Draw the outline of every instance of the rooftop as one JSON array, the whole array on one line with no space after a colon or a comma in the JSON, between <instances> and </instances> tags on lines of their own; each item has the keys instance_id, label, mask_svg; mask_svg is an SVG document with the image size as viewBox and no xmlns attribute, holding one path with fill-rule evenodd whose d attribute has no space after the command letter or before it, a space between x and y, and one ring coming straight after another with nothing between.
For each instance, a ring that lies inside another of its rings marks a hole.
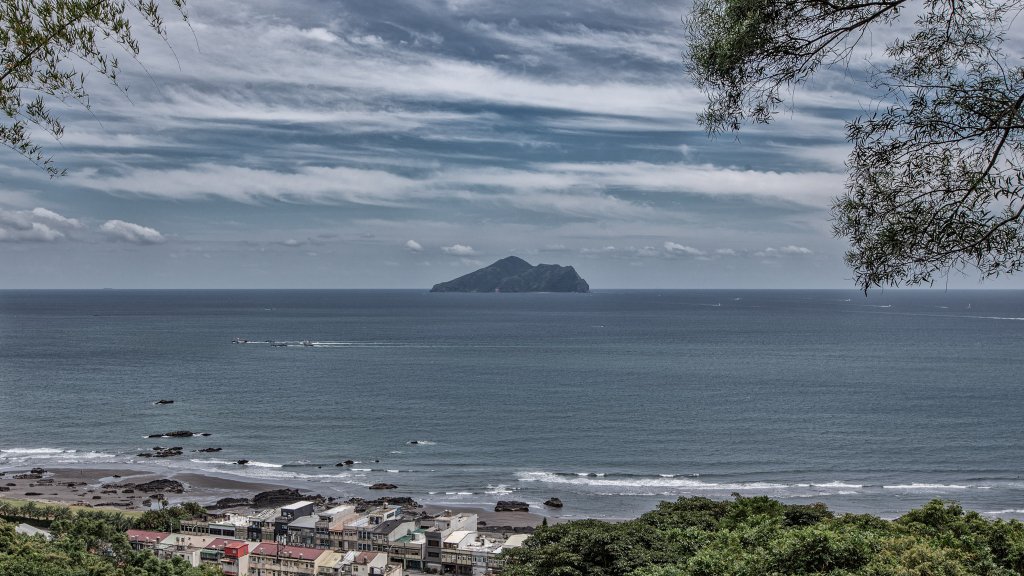
<instances>
[{"instance_id":1,"label":"rooftop","mask_svg":"<svg viewBox=\"0 0 1024 576\"><path fill-rule=\"evenodd\" d=\"M305 516L297 518L288 525L289 529L298 528L314 529L316 527L316 523L318 519L316 516Z\"/></svg>"},{"instance_id":2,"label":"rooftop","mask_svg":"<svg viewBox=\"0 0 1024 576\"><path fill-rule=\"evenodd\" d=\"M130 542L134 542L157 543L165 539L172 534L164 532L141 530L132 529L127 531L127 535Z\"/></svg>"},{"instance_id":3,"label":"rooftop","mask_svg":"<svg viewBox=\"0 0 1024 576\"><path fill-rule=\"evenodd\" d=\"M262 542L252 550L251 555L283 557L292 559L311 560L315 560L328 551L303 547L282 545L272 542Z\"/></svg>"},{"instance_id":4,"label":"rooftop","mask_svg":"<svg viewBox=\"0 0 1024 576\"><path fill-rule=\"evenodd\" d=\"M390 533L404 523L404 521L400 519L392 519L381 523L374 528L373 532L377 534L388 534Z\"/></svg>"},{"instance_id":5,"label":"rooftop","mask_svg":"<svg viewBox=\"0 0 1024 576\"><path fill-rule=\"evenodd\" d=\"M290 511L294 511L304 507L313 505L315 503L308 501L301 501L281 507L282 511L286 510Z\"/></svg>"}]
</instances>

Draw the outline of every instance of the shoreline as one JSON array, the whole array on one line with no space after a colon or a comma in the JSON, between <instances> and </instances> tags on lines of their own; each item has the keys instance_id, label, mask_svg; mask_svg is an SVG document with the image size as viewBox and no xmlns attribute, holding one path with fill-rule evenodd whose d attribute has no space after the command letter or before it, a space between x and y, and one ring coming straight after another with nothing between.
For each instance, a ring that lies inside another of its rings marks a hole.
<instances>
[{"instance_id":1,"label":"shoreline","mask_svg":"<svg viewBox=\"0 0 1024 576\"><path fill-rule=\"evenodd\" d=\"M160 472L128 466L103 465L99 467L68 467L45 468L43 474L32 474L29 468L22 467L0 470L0 493L0 499L28 501L50 504L132 512L143 512L151 509L150 503L162 496L171 505L192 502L208 507L223 498L251 498L257 493L285 488L298 490L312 499L321 496L309 487L283 483L272 483L244 480L186 470ZM420 506L413 508L433 515L445 511L476 513L481 523L487 526L508 526L512 527L539 526L546 516L535 512L497 512L479 507L416 502ZM141 484L157 480L173 480L183 484L183 492L144 492L128 487L112 485ZM389 490L376 491L365 499L390 496L401 497L402 493ZM251 506L238 506L210 512L250 511L257 509Z\"/></svg>"}]
</instances>

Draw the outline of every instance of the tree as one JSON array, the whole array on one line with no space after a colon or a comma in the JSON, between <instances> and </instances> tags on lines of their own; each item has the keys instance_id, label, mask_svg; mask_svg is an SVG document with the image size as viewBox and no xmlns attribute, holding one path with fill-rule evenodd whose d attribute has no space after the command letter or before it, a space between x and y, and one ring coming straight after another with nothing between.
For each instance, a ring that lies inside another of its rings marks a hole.
<instances>
[{"instance_id":1,"label":"tree","mask_svg":"<svg viewBox=\"0 0 1024 576\"><path fill-rule=\"evenodd\" d=\"M139 18L160 37L166 40L166 27L160 0L0 0L0 109L7 116L0 125L0 144L10 148L46 170L51 177L63 175L65 170L59 169L33 138L33 126L59 140L64 129L61 119L53 110L53 104L75 102L89 110L90 105L86 84L89 74L99 74L123 91L127 90L120 77L121 64L113 52L119 49L135 60L141 49L132 27L132 18ZM186 21L185 0L165 0L171 4Z\"/></svg>"},{"instance_id":2,"label":"tree","mask_svg":"<svg viewBox=\"0 0 1024 576\"><path fill-rule=\"evenodd\" d=\"M1024 267L1024 73L1019 54L1007 52L1006 35L1023 3L1019 0L928 0L918 3L899 0L697 0L686 23L689 39L688 70L698 87L708 95L708 106L697 120L711 133L737 131L746 123L768 123L783 104L782 92L802 84L823 67L848 64L855 46L871 31L895 23L912 25L888 30L896 38L887 44L884 58L863 75L878 97L868 112L848 123L846 137L854 145L848 161L848 179L845 193L835 200L832 211L834 232L852 243L846 257L860 287L930 283L951 270L977 269L984 278L1014 272ZM913 22L900 22L913 11Z\"/></svg>"}]
</instances>

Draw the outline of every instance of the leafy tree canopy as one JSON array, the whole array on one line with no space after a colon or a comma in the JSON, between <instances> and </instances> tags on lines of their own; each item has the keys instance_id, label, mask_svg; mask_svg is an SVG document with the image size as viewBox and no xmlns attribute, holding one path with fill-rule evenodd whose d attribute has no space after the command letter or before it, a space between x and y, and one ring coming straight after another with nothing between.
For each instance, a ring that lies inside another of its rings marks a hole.
<instances>
[{"instance_id":1,"label":"leafy tree canopy","mask_svg":"<svg viewBox=\"0 0 1024 576\"><path fill-rule=\"evenodd\" d=\"M893 522L866 515L834 515L823 505L786 505L766 497L738 498L730 502L718 502L702 498L686 498L660 504L657 509L635 520L618 523L575 521L541 528L521 547L504 552L504 576L561 576L584 575L629 576L778 576L782 575L879 576L973 575L1006 576L1024 574L1024 523L988 520L955 504L933 501Z\"/></svg>"},{"instance_id":2,"label":"leafy tree canopy","mask_svg":"<svg viewBox=\"0 0 1024 576\"><path fill-rule=\"evenodd\" d=\"M1024 267L1024 122L1024 71L1020 55L1006 39L1023 2L1018 0L696 0L687 22L689 40L688 67L691 77L708 96L708 106L698 119L711 133L738 131L746 123L768 123L779 110L785 91L805 82L823 67L849 64L854 49L871 31L885 26L893 39L865 77L879 96L863 115L847 123L847 138L852 144L846 190L833 204L834 231L852 243L846 257L862 290L874 286L929 283L948 271L976 268L984 278L1015 272Z\"/></svg>"},{"instance_id":3,"label":"leafy tree canopy","mask_svg":"<svg viewBox=\"0 0 1024 576\"><path fill-rule=\"evenodd\" d=\"M0 0L0 108L5 116L0 122L0 144L9 147L45 169L52 176L65 174L33 139L33 129L39 129L59 140L64 126L52 106L57 103L76 103L88 109L90 103L85 81L92 75L103 77L121 89L126 90L120 79L119 53L134 59L140 54L139 42L132 27L133 19L144 23L162 38L166 38L166 26L160 0ZM185 0L166 0L186 21Z\"/></svg>"}]
</instances>

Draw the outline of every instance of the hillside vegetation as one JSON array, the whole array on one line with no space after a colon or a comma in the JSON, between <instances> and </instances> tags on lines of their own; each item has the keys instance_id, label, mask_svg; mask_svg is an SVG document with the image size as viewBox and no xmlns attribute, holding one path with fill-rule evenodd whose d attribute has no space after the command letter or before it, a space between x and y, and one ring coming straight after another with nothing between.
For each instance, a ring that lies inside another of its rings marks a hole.
<instances>
[{"instance_id":1,"label":"hillside vegetation","mask_svg":"<svg viewBox=\"0 0 1024 576\"><path fill-rule=\"evenodd\" d=\"M925 576L1024 575L1024 524L1017 521L989 520L974 512L965 512L959 505L935 500L891 522L871 515L835 515L823 505L786 505L766 497L738 498L732 501L716 501L704 498L686 498L660 504L656 509L632 521L612 523L591 520L571 522L540 528L523 547L506 552L505 576L751 576L804 575Z\"/></svg>"}]
</instances>

